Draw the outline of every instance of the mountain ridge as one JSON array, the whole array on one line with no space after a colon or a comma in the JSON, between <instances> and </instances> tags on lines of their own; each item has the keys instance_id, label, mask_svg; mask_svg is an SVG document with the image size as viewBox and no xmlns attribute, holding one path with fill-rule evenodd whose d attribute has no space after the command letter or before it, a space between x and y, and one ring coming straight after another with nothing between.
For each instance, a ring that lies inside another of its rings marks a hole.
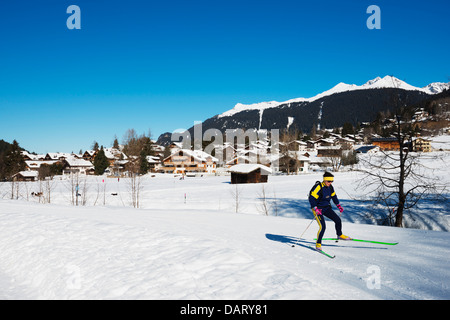
<instances>
[{"instance_id":1,"label":"mountain ridge","mask_svg":"<svg viewBox=\"0 0 450 320\"><path fill-rule=\"evenodd\" d=\"M398 102L404 105L415 105L446 90L450 89L450 83L433 82L422 88L412 86L403 81L391 76L385 76L384 78L378 77L368 81L362 85L339 83L330 89L309 98L297 98L288 100L284 102L270 101L246 105L238 103L234 108L209 118L202 122L202 132L211 129L217 129L223 132L228 129L297 129L307 133L314 127L329 128L339 127L346 123L351 123L355 126L359 123L373 121L378 112L395 111ZM171 133L167 132L158 137L158 142L165 145L171 142ZM193 137L193 127L188 130Z\"/></svg>"},{"instance_id":2,"label":"mountain ridge","mask_svg":"<svg viewBox=\"0 0 450 320\"><path fill-rule=\"evenodd\" d=\"M304 102L313 102L321 98L342 92L351 91L372 89L393 88L402 89L410 91L418 91L430 94L436 94L450 88L450 83L435 82L431 83L426 86L421 88L413 86L393 76L386 76L382 78L378 77L368 81L364 84L360 86L353 84L348 84L341 82L330 89L316 95L310 98L296 98L281 102L274 101L254 103L252 104L245 104L237 103L234 108L218 115L219 117L231 116L239 112L247 110L264 110L270 108L275 108L287 103Z\"/></svg>"}]
</instances>

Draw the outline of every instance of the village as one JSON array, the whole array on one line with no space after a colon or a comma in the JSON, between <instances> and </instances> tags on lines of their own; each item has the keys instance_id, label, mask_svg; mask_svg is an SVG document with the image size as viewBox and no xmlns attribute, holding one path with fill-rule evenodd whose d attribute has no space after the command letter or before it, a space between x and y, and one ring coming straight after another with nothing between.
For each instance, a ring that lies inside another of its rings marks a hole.
<instances>
[{"instance_id":1,"label":"village","mask_svg":"<svg viewBox=\"0 0 450 320\"><path fill-rule=\"evenodd\" d=\"M214 148L212 155L202 150L195 150L184 148L182 142L174 142L166 146L158 145L155 141L151 140L152 155L146 156L148 174L171 174L178 175L182 178L210 175L231 175L231 183L246 183L267 182L267 175L298 174L320 171L338 171L345 166L350 166L358 162L358 154L375 153L382 151L398 151L400 147L399 142L394 136L384 137L373 133L368 136L362 128L356 133L342 135L330 129L317 130L314 139L305 139L299 140L290 135L284 135L275 143L267 138L248 142L244 144L234 144L227 142ZM57 166L59 173L63 175L77 174L82 175L95 175L94 160L101 149L88 150L83 153L62 153L32 154L26 151L22 151L22 155L25 161L26 169L13 175L13 181L35 181L52 175L48 173L51 166ZM112 148L102 148L109 164L103 175L114 178L127 177L133 172L132 167L139 159L135 156L127 156L124 152L122 144ZM431 137L423 137L419 135L404 143L410 152L428 152L435 151L431 144ZM417 112L415 121L423 121L427 115L422 112Z\"/></svg>"}]
</instances>

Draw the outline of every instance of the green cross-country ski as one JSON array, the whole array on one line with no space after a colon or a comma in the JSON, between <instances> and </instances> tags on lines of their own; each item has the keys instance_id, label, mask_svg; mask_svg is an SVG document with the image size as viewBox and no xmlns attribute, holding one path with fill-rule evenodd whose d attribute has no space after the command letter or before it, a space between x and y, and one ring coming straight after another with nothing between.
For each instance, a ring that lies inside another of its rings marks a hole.
<instances>
[{"instance_id":1,"label":"green cross-country ski","mask_svg":"<svg viewBox=\"0 0 450 320\"><path fill-rule=\"evenodd\" d=\"M344 240L336 238L324 238L321 240L331 240L340 241L338 240L347 241L351 241L364 242L377 244L388 245L396 245L399 243L397 242L385 242L369 240L358 239L354 239ZM313 239L316 240L318 239Z\"/></svg>"}]
</instances>

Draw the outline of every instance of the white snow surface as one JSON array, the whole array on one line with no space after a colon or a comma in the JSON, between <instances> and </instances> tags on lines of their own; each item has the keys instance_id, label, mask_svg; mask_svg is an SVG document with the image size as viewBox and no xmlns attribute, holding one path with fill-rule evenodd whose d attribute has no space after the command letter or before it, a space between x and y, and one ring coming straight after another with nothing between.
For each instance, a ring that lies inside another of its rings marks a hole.
<instances>
[{"instance_id":1,"label":"white snow surface","mask_svg":"<svg viewBox=\"0 0 450 320\"><path fill-rule=\"evenodd\" d=\"M230 185L230 176L186 178L182 180L172 175L143 176L142 180L141 209L130 208L128 181L98 177L87 177L87 206L71 206L68 180L54 180L51 204L42 204L35 198L7 200L8 184L0 184L0 299L216 299L450 299L450 232L369 225L365 217L366 204L353 200L361 191L354 186L359 177L355 172L336 172L334 187L345 210L342 215L344 234L357 238L400 243L394 246L355 242L323 241L323 249L337 257L333 260L312 250L318 227L311 215L306 195L315 181L321 179L322 172L293 176L270 176L267 184ZM416 223L438 230L449 230L449 208L427 205L416 209ZM449 182L449 170L441 160L433 164L440 168L441 178ZM262 211L263 185L266 198L272 205L270 215L266 216ZM334 224L328 219L325 237L335 237ZM237 214L233 195L240 194L239 210ZM296 247L291 246L309 226ZM28 193L38 186L28 183Z\"/></svg>"},{"instance_id":2,"label":"white snow surface","mask_svg":"<svg viewBox=\"0 0 450 320\"><path fill-rule=\"evenodd\" d=\"M274 108L284 104L287 104L297 102L312 102L324 97L343 92L349 91L369 89L392 88L396 88L415 91L421 91L430 94L436 94L450 88L450 83L434 82L422 88L413 86L403 81L392 76L386 76L382 78L378 77L369 81L362 85L348 84L342 82L330 89L310 98L297 98L282 102L273 101L250 104L244 104L240 103L236 104L234 108L223 113L218 116L219 117L231 116L239 112L247 110L259 110L260 113L269 108Z\"/></svg>"}]
</instances>

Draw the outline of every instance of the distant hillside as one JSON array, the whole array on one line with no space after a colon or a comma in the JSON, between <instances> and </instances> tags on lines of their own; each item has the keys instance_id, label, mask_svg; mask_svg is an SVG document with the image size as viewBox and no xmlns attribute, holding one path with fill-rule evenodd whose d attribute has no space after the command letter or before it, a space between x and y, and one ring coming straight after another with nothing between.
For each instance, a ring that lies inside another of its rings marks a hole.
<instances>
[{"instance_id":1,"label":"distant hillside","mask_svg":"<svg viewBox=\"0 0 450 320\"><path fill-rule=\"evenodd\" d=\"M202 124L203 132L209 129L217 129L223 132L228 129L290 129L297 129L308 134L312 128L329 128L342 127L344 123L350 123L354 126L364 122L372 122L379 112L395 111L399 106L416 106L423 102L445 93L450 87L450 83L432 83L422 88L412 86L392 76L386 76L382 78L378 77L360 86L352 84L339 83L334 87L311 98L298 98L282 102L271 101L247 105L238 103L235 107L218 115L205 120ZM165 145L170 142L171 133L167 132L159 136L158 143ZM193 126L188 130L193 135Z\"/></svg>"},{"instance_id":2,"label":"distant hillside","mask_svg":"<svg viewBox=\"0 0 450 320\"><path fill-rule=\"evenodd\" d=\"M401 89L387 88L362 90L342 92L321 98L312 102L294 102L283 104L277 107L258 110L257 109L240 111L229 116L215 116L206 120L202 124L203 132L211 128L218 129L223 132L227 129L288 129L298 129L308 134L313 127L329 128L342 127L344 123L351 123L355 126L359 123L373 121L379 112L392 111L396 109L395 100L398 96L403 105L416 105L423 101L432 97L432 95L419 91L409 91ZM171 133L165 133L158 138L158 143L163 144L170 142ZM193 127L188 130L193 136Z\"/></svg>"}]
</instances>

